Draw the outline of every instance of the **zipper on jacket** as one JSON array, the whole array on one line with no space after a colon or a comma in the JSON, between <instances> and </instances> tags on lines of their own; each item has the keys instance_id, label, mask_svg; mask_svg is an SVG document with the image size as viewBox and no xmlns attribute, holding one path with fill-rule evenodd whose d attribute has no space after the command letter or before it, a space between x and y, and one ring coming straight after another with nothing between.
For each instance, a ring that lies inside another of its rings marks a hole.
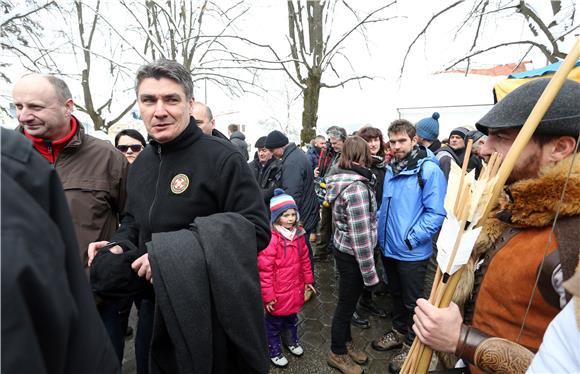
<instances>
[{"instance_id":1,"label":"zipper on jacket","mask_svg":"<svg viewBox=\"0 0 580 374\"><path fill-rule=\"evenodd\" d=\"M161 146L159 145L157 152L158 156L160 160L158 168L158 173L155 190L154 198L149 210L148 218L149 224L150 232L153 233L152 221L152 217L153 209L157 199L158 191L159 187L160 179L162 164L163 160L161 156Z\"/></svg>"},{"instance_id":2,"label":"zipper on jacket","mask_svg":"<svg viewBox=\"0 0 580 374\"><path fill-rule=\"evenodd\" d=\"M384 240L385 248L383 249L387 249L387 235L388 221L390 206L391 201L392 197L389 197L385 216L384 235Z\"/></svg>"},{"instance_id":3,"label":"zipper on jacket","mask_svg":"<svg viewBox=\"0 0 580 374\"><path fill-rule=\"evenodd\" d=\"M52 142L50 141L45 141L45 143L49 152L50 152L52 161L51 164L51 165L54 169L56 165L56 158L54 153L54 149L52 146Z\"/></svg>"}]
</instances>

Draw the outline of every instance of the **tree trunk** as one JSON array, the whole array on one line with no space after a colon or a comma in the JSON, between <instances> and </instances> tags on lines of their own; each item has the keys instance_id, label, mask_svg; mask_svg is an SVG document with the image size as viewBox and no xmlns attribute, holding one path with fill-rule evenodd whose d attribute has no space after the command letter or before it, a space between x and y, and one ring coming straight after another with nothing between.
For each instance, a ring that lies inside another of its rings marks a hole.
<instances>
[{"instance_id":1,"label":"tree trunk","mask_svg":"<svg viewBox=\"0 0 580 374\"><path fill-rule=\"evenodd\" d=\"M304 95L303 104L302 124L301 135L301 146L307 143L316 136L316 129L318 116L317 116L320 92L321 74L314 74L310 70L306 83L306 87L303 91L303 97Z\"/></svg>"}]
</instances>

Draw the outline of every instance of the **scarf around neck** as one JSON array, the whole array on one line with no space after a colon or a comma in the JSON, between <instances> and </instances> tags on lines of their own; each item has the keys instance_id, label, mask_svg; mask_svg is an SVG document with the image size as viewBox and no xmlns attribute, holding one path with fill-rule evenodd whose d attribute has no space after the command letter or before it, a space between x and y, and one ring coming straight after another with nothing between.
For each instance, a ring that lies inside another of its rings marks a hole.
<instances>
[{"instance_id":1,"label":"scarf around neck","mask_svg":"<svg viewBox=\"0 0 580 374\"><path fill-rule=\"evenodd\" d=\"M403 159L399 160L396 158L391 159L391 166L393 175L398 175L401 171L405 170L408 166L414 167L418 164L418 160L419 160L427 156L427 152L418 145L415 145L412 149L410 153Z\"/></svg>"},{"instance_id":2,"label":"scarf around neck","mask_svg":"<svg viewBox=\"0 0 580 374\"><path fill-rule=\"evenodd\" d=\"M291 229L287 229L280 225L275 224L274 227L282 236L288 240L293 240L295 236L297 231L296 226Z\"/></svg>"}]
</instances>

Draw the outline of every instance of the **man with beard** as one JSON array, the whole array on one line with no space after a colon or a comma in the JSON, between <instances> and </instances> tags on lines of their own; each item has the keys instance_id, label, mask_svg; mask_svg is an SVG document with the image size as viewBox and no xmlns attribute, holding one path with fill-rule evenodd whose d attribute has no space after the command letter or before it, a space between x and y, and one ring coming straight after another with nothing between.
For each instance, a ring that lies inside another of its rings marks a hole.
<instances>
[{"instance_id":1,"label":"man with beard","mask_svg":"<svg viewBox=\"0 0 580 374\"><path fill-rule=\"evenodd\" d=\"M417 300L414 330L424 343L441 352L453 353L467 363L485 367L488 372L494 370L483 361L475 362L475 352L483 350L491 336L519 343L534 352L538 349L547 326L567 301L567 296L562 287L562 281L571 277L578 259L577 230L580 224L580 161L577 157L577 144L580 132L580 84L567 79L516 163L506 183L505 192L485 222L467 268L471 273L478 263L474 282L472 274L463 274L462 286L455 295L455 302L461 304L467 301L463 318L456 303L439 310L424 300ZM536 102L546 87L550 79L539 79L527 83L512 92L490 110L477 124L478 129L489 136L480 152L488 159L494 151L506 155ZM471 366L471 373L481 372L475 366Z\"/></svg>"},{"instance_id":2,"label":"man with beard","mask_svg":"<svg viewBox=\"0 0 580 374\"><path fill-rule=\"evenodd\" d=\"M396 120L388 128L389 142L395 157L387 167L384 183L382 201L378 214L378 242L382 251L382 258L388 281L388 285L393 301L393 314L392 329L388 330L381 338L372 342L373 350L385 351L401 347L390 363L389 370L398 371L406 358L413 340L412 320L415 302L422 294L426 267L432 252L431 238L440 228L446 215L444 207L446 188L445 178L433 153L422 145L418 145L414 126L408 120Z\"/></svg>"},{"instance_id":3,"label":"man with beard","mask_svg":"<svg viewBox=\"0 0 580 374\"><path fill-rule=\"evenodd\" d=\"M449 142L448 146L442 147L436 152L436 156L445 175L446 179L448 179L451 168L451 163L454 162L461 168L463 164L466 148L467 137L469 130L464 127L458 127L451 131L449 138ZM467 168L468 172L474 169L476 178L478 177L482 166L481 161L472 151L471 153Z\"/></svg>"}]
</instances>

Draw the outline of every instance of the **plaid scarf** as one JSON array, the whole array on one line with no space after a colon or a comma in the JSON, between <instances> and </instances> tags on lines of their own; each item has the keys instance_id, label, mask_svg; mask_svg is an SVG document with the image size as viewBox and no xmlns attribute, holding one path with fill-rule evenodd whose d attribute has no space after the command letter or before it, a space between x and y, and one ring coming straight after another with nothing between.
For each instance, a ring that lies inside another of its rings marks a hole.
<instances>
[{"instance_id":1,"label":"plaid scarf","mask_svg":"<svg viewBox=\"0 0 580 374\"><path fill-rule=\"evenodd\" d=\"M410 153L403 159L399 160L396 158L391 159L391 166L393 175L398 175L401 171L405 170L410 163L413 165L417 165L419 159L423 158L427 155L424 151L420 152L421 150L419 146L415 145L412 149Z\"/></svg>"}]
</instances>

